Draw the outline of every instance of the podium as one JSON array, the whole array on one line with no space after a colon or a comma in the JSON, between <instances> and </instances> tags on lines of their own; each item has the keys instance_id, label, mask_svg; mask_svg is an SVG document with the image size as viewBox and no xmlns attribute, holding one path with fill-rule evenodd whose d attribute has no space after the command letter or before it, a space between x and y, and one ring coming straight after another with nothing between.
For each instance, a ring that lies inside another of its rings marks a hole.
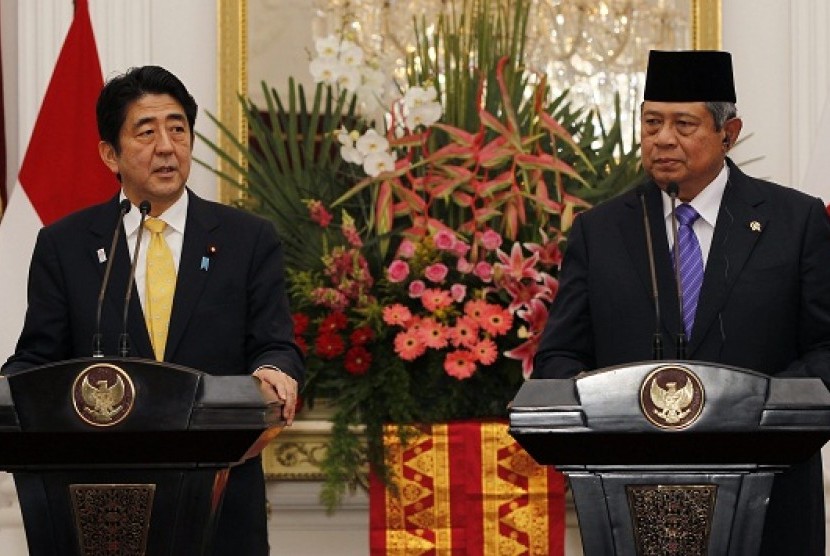
<instances>
[{"instance_id":1,"label":"podium","mask_svg":"<svg viewBox=\"0 0 830 556\"><path fill-rule=\"evenodd\" d=\"M767 503L775 474L814 455L830 437L830 393L819 378L776 378L743 369L690 361L651 361L597 370L572 379L527 380L510 405L509 432L538 463L555 466L569 478L586 556L629 556L653 554L669 554L721 556L751 556L759 551Z\"/></svg>"},{"instance_id":2,"label":"podium","mask_svg":"<svg viewBox=\"0 0 830 556\"><path fill-rule=\"evenodd\" d=\"M96 358L74 360L41 366L0 379L0 469L14 473L31 556L188 555L209 554L230 467L256 456L282 428L282 406L251 376L214 376L181 366L138 359Z\"/></svg>"}]
</instances>

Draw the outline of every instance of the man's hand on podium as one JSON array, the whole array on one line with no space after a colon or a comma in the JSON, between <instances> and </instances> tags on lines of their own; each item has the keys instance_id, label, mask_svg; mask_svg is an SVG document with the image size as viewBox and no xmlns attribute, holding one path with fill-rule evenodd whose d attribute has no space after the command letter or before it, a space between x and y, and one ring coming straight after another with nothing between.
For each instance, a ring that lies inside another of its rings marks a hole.
<instances>
[{"instance_id":1,"label":"man's hand on podium","mask_svg":"<svg viewBox=\"0 0 830 556\"><path fill-rule=\"evenodd\" d=\"M253 376L260 380L262 386L267 386L270 393L275 394L277 399L283 403L283 416L286 421L286 425L291 425L295 416L298 390L298 386L297 381L282 371L274 367L267 366L263 366L258 368L254 371Z\"/></svg>"}]
</instances>

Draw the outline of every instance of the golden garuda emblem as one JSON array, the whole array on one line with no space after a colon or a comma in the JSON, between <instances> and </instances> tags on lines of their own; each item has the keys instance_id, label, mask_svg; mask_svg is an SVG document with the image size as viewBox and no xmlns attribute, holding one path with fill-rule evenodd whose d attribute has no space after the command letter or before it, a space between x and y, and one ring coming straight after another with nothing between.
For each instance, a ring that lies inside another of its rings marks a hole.
<instances>
[{"instance_id":1,"label":"golden garuda emblem","mask_svg":"<svg viewBox=\"0 0 830 556\"><path fill-rule=\"evenodd\" d=\"M681 429L689 426L698 418L702 410L704 402L704 392L702 384L697 376L689 369L679 366L665 366L657 369L648 375L641 387L640 399L641 409L645 417L653 424L659 427L669 429Z\"/></svg>"},{"instance_id":2,"label":"golden garuda emblem","mask_svg":"<svg viewBox=\"0 0 830 556\"><path fill-rule=\"evenodd\" d=\"M122 421L132 411L134 399L134 387L129 375L119 367L109 364L97 364L86 368L77 376L73 384L72 398L76 413L83 420L89 424L96 426L112 426Z\"/></svg>"}]
</instances>

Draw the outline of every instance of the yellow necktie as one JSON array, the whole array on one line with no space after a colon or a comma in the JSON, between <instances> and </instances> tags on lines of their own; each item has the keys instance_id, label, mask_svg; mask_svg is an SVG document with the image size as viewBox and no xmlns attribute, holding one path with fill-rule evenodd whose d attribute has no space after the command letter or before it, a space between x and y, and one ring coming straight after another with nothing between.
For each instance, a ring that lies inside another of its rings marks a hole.
<instances>
[{"instance_id":1,"label":"yellow necktie","mask_svg":"<svg viewBox=\"0 0 830 556\"><path fill-rule=\"evenodd\" d=\"M156 218L150 218L145 221L145 226L151 233L147 254L146 273L145 320L157 361L163 360L176 281L176 272L172 253L163 235L163 231L167 225L164 221Z\"/></svg>"}]
</instances>

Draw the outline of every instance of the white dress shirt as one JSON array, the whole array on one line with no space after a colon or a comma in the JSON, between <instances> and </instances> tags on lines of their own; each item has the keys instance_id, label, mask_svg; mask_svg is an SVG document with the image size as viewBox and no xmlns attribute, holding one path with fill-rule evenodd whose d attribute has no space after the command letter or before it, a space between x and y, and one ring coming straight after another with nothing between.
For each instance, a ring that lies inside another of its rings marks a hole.
<instances>
[{"instance_id":1,"label":"white dress shirt","mask_svg":"<svg viewBox=\"0 0 830 556\"><path fill-rule=\"evenodd\" d=\"M188 193L186 189L181 197L170 207L158 217L166 222L167 226L163 233L166 241L172 253L176 270L178 271L182 250L188 206ZM142 234L142 239L135 270L135 282L142 308L144 308L146 277L146 255L151 233L146 228ZM140 222L140 211L135 205L124 217L124 230L130 254L130 261L132 261ZM122 191L121 196L122 201L125 197Z\"/></svg>"},{"instance_id":2,"label":"white dress shirt","mask_svg":"<svg viewBox=\"0 0 830 556\"><path fill-rule=\"evenodd\" d=\"M706 265L712 242L718 213L728 179L728 166L724 164L723 168L713 181L698 194L689 204L697 211L700 216L692 225L699 242L704 266ZM662 194L665 225L670 251L673 247L674 232L672 227L671 210L671 198L663 190Z\"/></svg>"}]
</instances>

